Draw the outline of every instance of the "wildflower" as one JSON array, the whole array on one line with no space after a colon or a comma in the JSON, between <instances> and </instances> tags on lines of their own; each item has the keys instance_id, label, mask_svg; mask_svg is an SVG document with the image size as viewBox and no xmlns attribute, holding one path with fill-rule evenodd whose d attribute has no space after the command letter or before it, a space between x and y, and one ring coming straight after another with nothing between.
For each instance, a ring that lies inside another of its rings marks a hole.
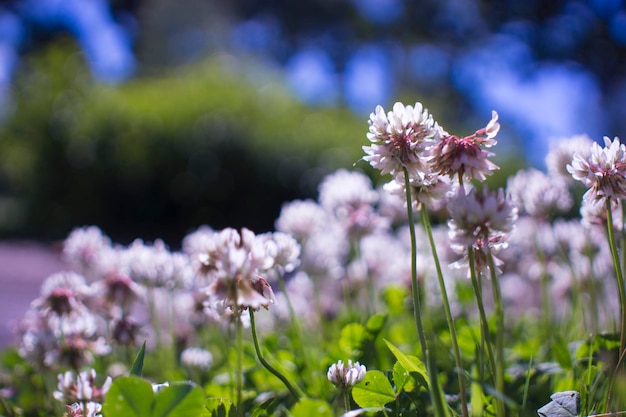
<instances>
[{"instance_id":1,"label":"wildflower","mask_svg":"<svg viewBox=\"0 0 626 417\"><path fill-rule=\"evenodd\" d=\"M203 269L209 273L214 280L207 289L209 295L215 300L223 300L227 306L237 311L249 308L257 310L261 307L268 308L274 301L273 291L267 282L260 274L265 272L273 266L275 261L268 252L262 238L258 238L253 232L245 228L239 233L235 229L227 228L215 234L215 238L208 250L200 256Z\"/></svg>"},{"instance_id":2,"label":"wildflower","mask_svg":"<svg viewBox=\"0 0 626 417\"><path fill-rule=\"evenodd\" d=\"M73 272L60 272L49 276L42 285L39 297L32 302L33 307L41 310L44 315L51 311L60 316L85 308L84 303L93 293L87 284L83 276Z\"/></svg>"},{"instance_id":3,"label":"wildflower","mask_svg":"<svg viewBox=\"0 0 626 417\"><path fill-rule=\"evenodd\" d=\"M96 386L95 382L96 378L96 370L92 370L80 372L75 379L73 373L69 371L58 375L57 391L53 394L55 399L68 403L77 402L85 402L90 401L102 403L112 383L112 379L108 376L102 386Z\"/></svg>"},{"instance_id":4,"label":"wildflower","mask_svg":"<svg viewBox=\"0 0 626 417\"><path fill-rule=\"evenodd\" d=\"M357 172L351 172L342 169L324 178L319 188L319 204L338 221L350 237L357 238L370 233L376 229L386 228L388 224L387 220L381 217L375 212L374 207L378 200L379 194L373 189L371 181L365 174Z\"/></svg>"},{"instance_id":5,"label":"wildflower","mask_svg":"<svg viewBox=\"0 0 626 417\"><path fill-rule=\"evenodd\" d=\"M185 349L181 354L181 363L186 366L190 368L194 368L202 370L208 370L213 362L213 358L212 354L208 350L200 348L195 347L191 347Z\"/></svg>"},{"instance_id":6,"label":"wildflower","mask_svg":"<svg viewBox=\"0 0 626 417\"><path fill-rule=\"evenodd\" d=\"M573 200L567 186L567 183L559 177L553 178L538 170L535 169L521 170L508 180L507 189L513 200L517 203L518 207L533 217L540 218L548 218L552 215L565 212L571 208L573 204Z\"/></svg>"},{"instance_id":7,"label":"wildflower","mask_svg":"<svg viewBox=\"0 0 626 417\"><path fill-rule=\"evenodd\" d=\"M358 361L353 364L350 359L346 367L341 359L335 364L331 365L327 373L328 380L337 387L344 388L344 389L352 387L364 379L366 372L366 367L358 362Z\"/></svg>"},{"instance_id":8,"label":"wildflower","mask_svg":"<svg viewBox=\"0 0 626 417\"><path fill-rule=\"evenodd\" d=\"M94 292L100 294L100 299L105 307L110 311L113 316L125 315L129 313L134 302L142 297L144 292L144 287L136 283L126 274L119 271L113 271L105 275L104 279L96 282L91 285Z\"/></svg>"},{"instance_id":9,"label":"wildflower","mask_svg":"<svg viewBox=\"0 0 626 417\"><path fill-rule=\"evenodd\" d=\"M275 225L277 230L291 235L298 240L301 244L307 241L310 236L318 231L322 230L328 221L328 215L324 209L318 204L312 200L297 200L283 205Z\"/></svg>"},{"instance_id":10,"label":"wildflower","mask_svg":"<svg viewBox=\"0 0 626 417\"><path fill-rule=\"evenodd\" d=\"M567 165L567 169L574 179L583 183L589 190L584 194L583 199L587 201L594 201L602 204L607 198L616 201L626 198L626 146L620 143L620 139L616 137L612 142L608 137L604 137L604 148L601 148L599 144L595 142L591 145L591 151L588 157L578 154L574 155L571 164Z\"/></svg>"},{"instance_id":11,"label":"wildflower","mask_svg":"<svg viewBox=\"0 0 626 417\"><path fill-rule=\"evenodd\" d=\"M454 198L450 199L448 203L448 209L450 216L448 223L451 244L457 252L465 254L470 245L476 250L476 257L478 269L484 269L484 264L481 265L482 257L506 247L508 236L512 232L517 215L517 209L505 198L503 190L499 189L496 193L490 193L485 186L482 192L477 192L474 188L467 194L461 188Z\"/></svg>"},{"instance_id":12,"label":"wildflower","mask_svg":"<svg viewBox=\"0 0 626 417\"><path fill-rule=\"evenodd\" d=\"M386 115L382 106L377 106L375 112L371 113L369 123L369 132L367 136L372 145L362 147L366 155L363 159L369 162L372 167L380 170L382 175L389 173L395 176L403 172L405 167L411 177L424 170L427 160L424 153L427 148L431 146L441 138L443 131L420 102L412 106L398 102L393 105L393 110Z\"/></svg>"},{"instance_id":13,"label":"wildflower","mask_svg":"<svg viewBox=\"0 0 626 417\"><path fill-rule=\"evenodd\" d=\"M500 128L497 112L492 111L492 118L485 128L479 129L473 134L462 138L452 135L445 135L438 144L428 151L432 158L431 162L433 171L441 175L446 175L452 178L457 176L484 181L486 177L499 168L498 166L491 162L488 158L494 156L494 154L483 149L481 145L488 148L493 146L498 142L494 139Z\"/></svg>"},{"instance_id":14,"label":"wildflower","mask_svg":"<svg viewBox=\"0 0 626 417\"><path fill-rule=\"evenodd\" d=\"M590 151L593 141L588 135L576 135L569 138L557 139L550 144L550 148L545 157L545 162L547 171L551 178L559 178L570 184L574 182L572 175L568 172L567 167L572 161L574 155L578 154L584 159L588 159L590 155Z\"/></svg>"},{"instance_id":15,"label":"wildflower","mask_svg":"<svg viewBox=\"0 0 626 417\"><path fill-rule=\"evenodd\" d=\"M416 176L409 179L413 207L416 209L421 209L423 205L431 209L439 209L445 203L445 199L453 188L453 183L446 177L431 173L420 173ZM395 180L384 185L385 190L400 197L406 198L406 187L404 181L399 181Z\"/></svg>"},{"instance_id":16,"label":"wildflower","mask_svg":"<svg viewBox=\"0 0 626 417\"><path fill-rule=\"evenodd\" d=\"M193 269L189 258L183 253L170 252L163 241L159 240L155 241L152 245L145 244L141 239L136 239L124 252L123 257L128 269L129 276L135 281L143 284L149 288L164 288L171 289L184 287L188 287L193 279Z\"/></svg>"},{"instance_id":17,"label":"wildflower","mask_svg":"<svg viewBox=\"0 0 626 417\"><path fill-rule=\"evenodd\" d=\"M75 228L68 236L63 243L63 249L62 256L69 264L76 267L82 272L86 273L95 268L98 262L101 252L111 249L111 240L96 226Z\"/></svg>"},{"instance_id":18,"label":"wildflower","mask_svg":"<svg viewBox=\"0 0 626 417\"><path fill-rule=\"evenodd\" d=\"M100 413L102 410L102 406L100 403L92 402L87 402L85 403L81 402L77 402L70 405L66 405L66 417L103 417ZM83 409L86 408L86 410Z\"/></svg>"}]
</instances>

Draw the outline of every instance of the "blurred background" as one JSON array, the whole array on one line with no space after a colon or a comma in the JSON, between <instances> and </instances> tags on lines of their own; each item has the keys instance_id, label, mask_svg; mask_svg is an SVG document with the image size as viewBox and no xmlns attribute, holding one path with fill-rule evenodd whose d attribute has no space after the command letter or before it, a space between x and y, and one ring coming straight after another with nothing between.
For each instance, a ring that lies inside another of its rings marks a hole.
<instances>
[{"instance_id":1,"label":"blurred background","mask_svg":"<svg viewBox=\"0 0 626 417\"><path fill-rule=\"evenodd\" d=\"M526 164L540 167L550 143L575 134L587 134L596 139L623 135L626 125L626 8L621 0L191 0L5 0L0 2L0 238L59 241L77 226L96 224L117 242L128 243L137 236L149 240L160 237L175 248L186 233L205 223L215 228L247 226L257 232L270 231L284 201L317 196L317 185L324 175L340 167L362 169L380 181L360 160L369 114L378 103L388 108L396 101L423 103L450 134L466 135L487 124L493 108L499 112L502 126L495 151L504 170L494 182Z\"/></svg>"}]
</instances>

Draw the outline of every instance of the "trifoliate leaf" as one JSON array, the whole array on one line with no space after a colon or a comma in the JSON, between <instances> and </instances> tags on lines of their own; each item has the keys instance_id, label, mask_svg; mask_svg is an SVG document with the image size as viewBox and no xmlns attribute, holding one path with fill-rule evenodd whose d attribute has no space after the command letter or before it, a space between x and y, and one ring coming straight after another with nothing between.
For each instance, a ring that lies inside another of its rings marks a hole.
<instances>
[{"instance_id":1,"label":"trifoliate leaf","mask_svg":"<svg viewBox=\"0 0 626 417\"><path fill-rule=\"evenodd\" d=\"M367 371L365 378L359 384L355 385L352 391L352 395L355 402L362 408L381 407L390 402L396 399L395 393L387 377L382 372L375 370Z\"/></svg>"}]
</instances>

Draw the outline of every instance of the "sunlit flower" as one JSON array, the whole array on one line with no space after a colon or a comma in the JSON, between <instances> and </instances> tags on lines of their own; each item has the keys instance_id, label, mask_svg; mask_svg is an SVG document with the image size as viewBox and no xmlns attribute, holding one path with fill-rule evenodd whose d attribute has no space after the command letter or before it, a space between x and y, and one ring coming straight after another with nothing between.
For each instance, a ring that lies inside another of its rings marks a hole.
<instances>
[{"instance_id":1,"label":"sunlit flower","mask_svg":"<svg viewBox=\"0 0 626 417\"><path fill-rule=\"evenodd\" d=\"M412 106L398 102L393 105L393 110L386 114L382 106L377 106L374 113L370 114L368 139L373 144L362 147L366 155L363 159L373 167L380 170L382 175L389 173L395 175L401 173L405 167L411 176L417 175L418 172L423 171L427 160L423 152L441 138L443 131L420 102Z\"/></svg>"},{"instance_id":2,"label":"sunlit flower","mask_svg":"<svg viewBox=\"0 0 626 417\"><path fill-rule=\"evenodd\" d=\"M458 253L466 254L468 246L474 247L477 263L481 263L483 255L492 254L506 246L509 234L513 231L514 225L517 218L517 208L506 198L502 189L494 193L484 187L482 192L478 192L473 188L468 194L461 188L455 197L450 199L447 206L451 217L448 223L451 244Z\"/></svg>"},{"instance_id":3,"label":"sunlit flower","mask_svg":"<svg viewBox=\"0 0 626 417\"><path fill-rule=\"evenodd\" d=\"M418 175L410 178L411 196L414 209L421 209L423 204L426 208L438 210L444 204L449 193L454 189L454 185L447 176L442 176L430 173L418 173ZM385 190L406 200L406 187L404 181L395 180L384 185Z\"/></svg>"},{"instance_id":4,"label":"sunlit flower","mask_svg":"<svg viewBox=\"0 0 626 417\"><path fill-rule=\"evenodd\" d=\"M244 228L240 232L231 228L227 228L214 235L215 239L206 252L201 255L200 259L204 269L214 280L207 289L209 295L213 301L223 301L229 307L237 311L250 308L256 310L261 307L268 308L274 301L274 296L271 288L267 282L261 275L274 266L275 261L262 238L257 237L252 231Z\"/></svg>"},{"instance_id":5,"label":"sunlit flower","mask_svg":"<svg viewBox=\"0 0 626 417\"><path fill-rule=\"evenodd\" d=\"M446 175L451 177L460 176L483 181L499 167L488 159L495 155L482 148L488 148L494 146L497 142L495 138L500 128L497 112L493 111L492 118L485 128L477 130L474 134L461 138L454 135L444 135L440 142L428 152L432 157L431 163L433 171L441 175Z\"/></svg>"},{"instance_id":6,"label":"sunlit flower","mask_svg":"<svg viewBox=\"0 0 626 417\"><path fill-rule=\"evenodd\" d=\"M344 365L343 361L339 360L336 364L331 365L327 373L328 380L337 387L346 388L352 387L364 379L366 374L366 367L357 361L353 365L352 360L348 361L347 365Z\"/></svg>"},{"instance_id":7,"label":"sunlit flower","mask_svg":"<svg viewBox=\"0 0 626 417\"><path fill-rule=\"evenodd\" d=\"M591 200L603 202L609 199L616 201L626 198L626 146L620 143L620 139L616 137L612 142L608 137L604 137L604 149L595 141L591 146L591 153L587 158L584 155L576 154L567 169L575 180L582 182L589 189L582 198L585 200Z\"/></svg>"},{"instance_id":8,"label":"sunlit flower","mask_svg":"<svg viewBox=\"0 0 626 417\"><path fill-rule=\"evenodd\" d=\"M63 250L62 255L65 261L83 273L87 273L96 268L100 257L103 251L111 250L111 240L96 226L90 226L73 229L63 243Z\"/></svg>"}]
</instances>

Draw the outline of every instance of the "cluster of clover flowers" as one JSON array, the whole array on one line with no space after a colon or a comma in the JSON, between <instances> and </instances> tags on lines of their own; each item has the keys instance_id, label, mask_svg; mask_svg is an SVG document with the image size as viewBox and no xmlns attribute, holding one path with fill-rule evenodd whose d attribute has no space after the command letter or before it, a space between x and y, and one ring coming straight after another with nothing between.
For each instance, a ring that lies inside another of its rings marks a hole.
<instances>
[{"instance_id":1,"label":"cluster of clover flowers","mask_svg":"<svg viewBox=\"0 0 626 417\"><path fill-rule=\"evenodd\" d=\"M419 103L409 107L397 102L388 114L379 106L371 116L364 160L393 179L379 189L361 172L340 170L326 177L320 185L318 201L302 200L285 203L277 220L275 232L260 234L247 230L200 228L185 237L180 251L172 251L161 241L148 243L138 240L127 246L115 244L96 226L77 228L64 241L63 256L73 270L49 276L20 326L20 353L42 370L59 372L56 398L68 405L68 415L97 416L109 383L97 388L92 368L95 357L118 354L126 360L144 338L172 353L181 352L171 363L180 362L199 378L214 364L209 328L234 331L240 356L242 328L250 326L259 360L284 383L294 398L302 395L301 388L268 364L257 345L255 311L271 308L262 325L269 327L290 323L312 329L344 311L373 313L380 308L380 294L393 285L411 289L417 331L430 378L436 377L421 316L426 305L443 305L458 371L463 369L456 337L455 316L477 313L493 385L503 394L504 374L503 338L505 313L513 317L521 312L543 314L548 320L563 314L573 288L580 315L586 330L593 332L612 320L615 302L619 302L621 322L624 327L624 293L614 232L623 232L621 200L625 198L626 148L616 140L605 139L605 148L582 136L560 142L546 157L547 174L530 168L509 179L506 192L474 188L498 168L489 158L500 126L495 111L487 126L464 138L448 134ZM329 381L346 391L365 376L364 365L337 362L328 372ZM573 208L576 179L589 189L583 199L580 220L559 217ZM477 304L472 308L459 302L453 289L470 281ZM462 414L468 416L465 373L458 372ZM490 339L485 305L493 309L497 326L495 343ZM237 371L238 404L241 400L242 374ZM423 227L416 227L412 213L420 211ZM431 225L429 213L449 221ZM125 372L112 366L107 372L112 378ZM431 399L436 413L442 413L439 398ZM506 413L500 395L496 414ZM482 287L483 276L490 280L492 288ZM441 263L453 266L444 275ZM625 332L622 326L622 353Z\"/></svg>"}]
</instances>

